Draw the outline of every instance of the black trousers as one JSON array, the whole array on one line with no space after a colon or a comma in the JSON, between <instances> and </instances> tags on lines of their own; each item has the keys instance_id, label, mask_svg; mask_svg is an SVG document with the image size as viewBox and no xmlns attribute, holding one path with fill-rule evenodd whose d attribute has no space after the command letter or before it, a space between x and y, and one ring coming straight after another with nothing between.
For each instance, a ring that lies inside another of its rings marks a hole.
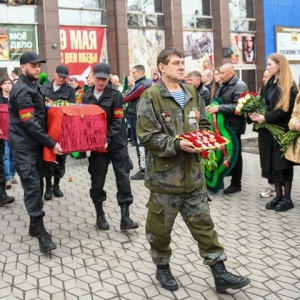
<instances>
[{"instance_id":1,"label":"black trousers","mask_svg":"<svg viewBox=\"0 0 300 300\"><path fill-rule=\"evenodd\" d=\"M129 158L127 145L116 149L112 149L105 153L98 153L92 151L89 160L89 165L88 170L91 176L91 183L90 196L95 204L99 204L106 200L106 192L104 188L106 176L108 170L109 160L111 161L115 175L115 177L117 188L117 196L118 206L126 202L131 204L133 201L133 196L131 190L129 175L133 167L131 159Z\"/></svg>"},{"instance_id":2,"label":"black trousers","mask_svg":"<svg viewBox=\"0 0 300 300\"><path fill-rule=\"evenodd\" d=\"M58 163L48 162L44 162L44 177L48 178L53 176L53 177L57 178L61 178L63 177L65 173L65 169L66 159L67 155L57 155L56 158L56 162Z\"/></svg>"},{"instance_id":3,"label":"black trousers","mask_svg":"<svg viewBox=\"0 0 300 300\"><path fill-rule=\"evenodd\" d=\"M239 186L241 186L242 175L243 167L242 151L241 142L241 135L237 134L236 135L238 142L238 148L239 146L238 153L238 157L235 165L231 171L230 174L232 175L231 182L233 184Z\"/></svg>"},{"instance_id":4,"label":"black trousers","mask_svg":"<svg viewBox=\"0 0 300 300\"><path fill-rule=\"evenodd\" d=\"M42 149L38 150L19 150L11 149L14 158L16 162L16 170L20 177L21 182L24 193L24 198L25 206L29 215L33 220L40 217L42 217L46 214L43 210L43 201L42 197L43 191L43 154Z\"/></svg>"},{"instance_id":5,"label":"black trousers","mask_svg":"<svg viewBox=\"0 0 300 300\"><path fill-rule=\"evenodd\" d=\"M3 158L4 154L4 150L5 140L1 139L0 140L0 183L6 183L5 174Z\"/></svg>"}]
</instances>

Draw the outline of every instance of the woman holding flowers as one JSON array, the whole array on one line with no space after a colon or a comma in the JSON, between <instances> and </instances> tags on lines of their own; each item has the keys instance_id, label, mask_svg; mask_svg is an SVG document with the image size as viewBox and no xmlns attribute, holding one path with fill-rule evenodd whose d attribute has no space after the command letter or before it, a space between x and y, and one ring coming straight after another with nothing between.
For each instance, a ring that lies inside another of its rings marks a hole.
<instances>
[{"instance_id":1,"label":"woman holding flowers","mask_svg":"<svg viewBox=\"0 0 300 300\"><path fill-rule=\"evenodd\" d=\"M249 115L251 120L260 124L264 122L282 127L286 133L288 130L288 125L293 109L296 96L298 92L298 88L295 82L286 57L280 53L274 53L269 56L267 63L267 69L272 76L262 88L261 92L261 96L265 99L268 110L265 115L257 113L253 113ZM280 149L280 145L277 139L274 138L270 131L261 127L258 131L258 137L260 156L260 160L262 172L262 177L274 180L276 193L275 198L266 205L266 209L270 210L274 210L278 212L286 211L294 207L291 198L291 194L293 175L293 163L286 159ZM284 195L282 187L284 187Z\"/></svg>"}]
</instances>

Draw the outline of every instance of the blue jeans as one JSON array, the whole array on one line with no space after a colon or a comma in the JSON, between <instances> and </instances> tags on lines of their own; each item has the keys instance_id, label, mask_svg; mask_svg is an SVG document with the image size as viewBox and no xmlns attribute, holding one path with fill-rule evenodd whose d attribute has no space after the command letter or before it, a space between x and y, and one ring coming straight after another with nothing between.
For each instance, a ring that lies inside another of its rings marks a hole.
<instances>
[{"instance_id":1,"label":"blue jeans","mask_svg":"<svg viewBox=\"0 0 300 300\"><path fill-rule=\"evenodd\" d=\"M12 155L10 148L8 144L8 141L5 141L4 153L3 160L4 165L5 175L6 180L15 176L16 171L15 170L15 160Z\"/></svg>"}]
</instances>

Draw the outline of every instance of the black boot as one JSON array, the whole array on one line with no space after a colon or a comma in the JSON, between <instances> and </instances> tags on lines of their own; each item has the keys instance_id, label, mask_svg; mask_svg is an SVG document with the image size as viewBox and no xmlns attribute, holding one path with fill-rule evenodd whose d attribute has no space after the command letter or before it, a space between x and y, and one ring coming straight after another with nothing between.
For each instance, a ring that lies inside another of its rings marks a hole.
<instances>
[{"instance_id":1,"label":"black boot","mask_svg":"<svg viewBox=\"0 0 300 300\"><path fill-rule=\"evenodd\" d=\"M48 252L57 248L56 244L53 242L52 242L51 238L45 229L43 221L43 218L38 218L33 222L35 226L38 240L39 240L39 245L40 251L44 253Z\"/></svg>"},{"instance_id":2,"label":"black boot","mask_svg":"<svg viewBox=\"0 0 300 300\"><path fill-rule=\"evenodd\" d=\"M109 225L105 217L105 214L103 210L103 206L102 203L94 203L96 209L97 217L96 226L101 230L107 230L109 229Z\"/></svg>"},{"instance_id":3,"label":"black boot","mask_svg":"<svg viewBox=\"0 0 300 300\"><path fill-rule=\"evenodd\" d=\"M275 198L266 204L266 209L269 210L274 210L277 205L282 199L282 198L276 196Z\"/></svg>"},{"instance_id":4,"label":"black boot","mask_svg":"<svg viewBox=\"0 0 300 300\"><path fill-rule=\"evenodd\" d=\"M277 203L277 205L276 205L274 210L277 212L284 212L290 209L294 208L294 207L293 203L291 199L287 199L283 198L282 200Z\"/></svg>"},{"instance_id":5,"label":"black boot","mask_svg":"<svg viewBox=\"0 0 300 300\"><path fill-rule=\"evenodd\" d=\"M16 200L14 199L16 198L8 196L5 189L6 187L5 188L6 183L0 183L0 206L6 206L4 205L12 203Z\"/></svg>"},{"instance_id":6,"label":"black boot","mask_svg":"<svg viewBox=\"0 0 300 300\"><path fill-rule=\"evenodd\" d=\"M63 197L64 195L62 191L60 190L59 186L60 178L54 178L53 193L54 196L57 197Z\"/></svg>"},{"instance_id":7,"label":"black boot","mask_svg":"<svg viewBox=\"0 0 300 300\"><path fill-rule=\"evenodd\" d=\"M37 229L35 224L33 220L31 219L30 218L29 231L29 235L33 237L37 237L38 235ZM51 236L47 231L45 232L50 236Z\"/></svg>"},{"instance_id":8,"label":"black boot","mask_svg":"<svg viewBox=\"0 0 300 300\"><path fill-rule=\"evenodd\" d=\"M124 203L120 205L121 209L121 220L120 229L122 230L126 230L138 228L139 226L137 222L134 222L130 219L129 214L129 203Z\"/></svg>"},{"instance_id":9,"label":"black boot","mask_svg":"<svg viewBox=\"0 0 300 300\"><path fill-rule=\"evenodd\" d=\"M45 192L44 197L45 200L48 201L52 199L52 186L51 177L47 177L45 178L46 180L46 188Z\"/></svg>"},{"instance_id":10,"label":"black boot","mask_svg":"<svg viewBox=\"0 0 300 300\"><path fill-rule=\"evenodd\" d=\"M225 293L227 288L235 289L239 289L249 284L250 282L249 278L245 277L237 276L230 273L226 270L225 266L223 261L220 261L215 264L210 266L215 282L216 287L216 291L219 293Z\"/></svg>"},{"instance_id":11,"label":"black boot","mask_svg":"<svg viewBox=\"0 0 300 300\"><path fill-rule=\"evenodd\" d=\"M161 283L162 287L170 291L174 291L178 290L178 285L176 280L173 276L170 269L169 264L165 265L159 265L157 266L156 275L156 279Z\"/></svg>"}]
</instances>

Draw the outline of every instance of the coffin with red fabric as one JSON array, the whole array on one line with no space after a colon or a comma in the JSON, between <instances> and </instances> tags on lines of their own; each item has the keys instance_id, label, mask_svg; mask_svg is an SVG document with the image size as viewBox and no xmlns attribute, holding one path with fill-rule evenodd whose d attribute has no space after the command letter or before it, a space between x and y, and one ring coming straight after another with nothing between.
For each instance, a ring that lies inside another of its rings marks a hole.
<instances>
[{"instance_id":1,"label":"coffin with red fabric","mask_svg":"<svg viewBox=\"0 0 300 300\"><path fill-rule=\"evenodd\" d=\"M0 136L1 139L8 140L9 122L8 104L0 104L0 129L2 132L2 134Z\"/></svg>"},{"instance_id":2,"label":"coffin with red fabric","mask_svg":"<svg viewBox=\"0 0 300 300\"><path fill-rule=\"evenodd\" d=\"M80 151L97 150L104 149L106 142L107 125L106 124L106 112L97 105L71 105L69 106L54 106L49 108L47 113L48 121L48 133L53 139L59 143L62 148L63 153L67 154L76 151ZM56 157L53 153L51 149L44 147L44 161L54 162Z\"/></svg>"}]
</instances>

